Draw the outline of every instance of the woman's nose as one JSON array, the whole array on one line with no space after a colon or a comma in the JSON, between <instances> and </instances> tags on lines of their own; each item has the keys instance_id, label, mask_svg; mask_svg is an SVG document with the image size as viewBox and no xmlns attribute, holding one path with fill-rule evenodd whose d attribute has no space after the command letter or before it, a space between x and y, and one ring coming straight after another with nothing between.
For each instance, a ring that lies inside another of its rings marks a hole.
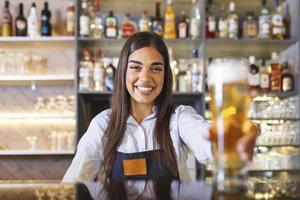
<instances>
[{"instance_id":1,"label":"woman's nose","mask_svg":"<svg viewBox=\"0 0 300 200\"><path fill-rule=\"evenodd\" d=\"M143 69L141 73L141 74L140 78L144 80L146 80L150 79L150 75L151 77L150 72L148 69Z\"/></svg>"}]
</instances>

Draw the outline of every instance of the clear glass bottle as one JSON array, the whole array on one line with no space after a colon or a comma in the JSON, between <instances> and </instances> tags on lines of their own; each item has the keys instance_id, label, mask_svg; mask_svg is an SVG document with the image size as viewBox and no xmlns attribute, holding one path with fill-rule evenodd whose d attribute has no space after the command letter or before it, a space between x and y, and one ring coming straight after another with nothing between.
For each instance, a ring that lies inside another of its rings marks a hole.
<instances>
[{"instance_id":1,"label":"clear glass bottle","mask_svg":"<svg viewBox=\"0 0 300 200\"><path fill-rule=\"evenodd\" d=\"M192 5L190 17L190 27L189 32L190 36L192 39L196 39L200 37L201 29L201 16L200 9L198 4L199 4L197 0L192 0Z\"/></svg>"},{"instance_id":2,"label":"clear glass bottle","mask_svg":"<svg viewBox=\"0 0 300 200\"><path fill-rule=\"evenodd\" d=\"M155 7L155 15L152 20L151 26L152 32L156 33L157 34L162 37L163 35L163 23L162 18L160 12L160 3L158 2L156 2Z\"/></svg>"},{"instance_id":3,"label":"clear glass bottle","mask_svg":"<svg viewBox=\"0 0 300 200\"><path fill-rule=\"evenodd\" d=\"M177 24L177 38L185 39L188 38L189 23L188 22L187 17L184 11L182 11L181 14L180 18Z\"/></svg>"},{"instance_id":4,"label":"clear glass bottle","mask_svg":"<svg viewBox=\"0 0 300 200\"><path fill-rule=\"evenodd\" d=\"M249 59L250 64L248 74L248 83L250 91L250 93L253 95L251 96L255 96L259 93L260 89L260 77L259 68L256 64L256 60L254 56L250 56Z\"/></svg>"},{"instance_id":5,"label":"clear glass bottle","mask_svg":"<svg viewBox=\"0 0 300 200\"><path fill-rule=\"evenodd\" d=\"M166 39L175 39L176 37L176 28L175 19L176 17L173 9L172 0L167 0L167 3L165 16L164 33L163 37Z\"/></svg>"},{"instance_id":6,"label":"clear glass bottle","mask_svg":"<svg viewBox=\"0 0 300 200\"><path fill-rule=\"evenodd\" d=\"M95 54L93 76L94 86L94 90L97 91L103 92L104 90L104 78L105 72L103 64L103 59L102 50L98 48Z\"/></svg>"},{"instance_id":7,"label":"clear glass bottle","mask_svg":"<svg viewBox=\"0 0 300 200\"><path fill-rule=\"evenodd\" d=\"M117 38L118 36L118 21L116 17L114 15L113 11L111 10L108 15L105 20L105 37L108 38Z\"/></svg>"},{"instance_id":8,"label":"clear glass bottle","mask_svg":"<svg viewBox=\"0 0 300 200\"><path fill-rule=\"evenodd\" d=\"M27 21L23 13L23 3L19 3L19 12L17 18L16 16L15 25L15 32L16 36L27 36Z\"/></svg>"},{"instance_id":9,"label":"clear glass bottle","mask_svg":"<svg viewBox=\"0 0 300 200\"><path fill-rule=\"evenodd\" d=\"M74 4L72 0L70 0L68 4L67 10L66 13L66 34L69 36L74 36L75 34L75 9Z\"/></svg>"},{"instance_id":10,"label":"clear glass bottle","mask_svg":"<svg viewBox=\"0 0 300 200\"><path fill-rule=\"evenodd\" d=\"M114 87L114 82L115 72L116 70L113 64L113 59L108 59L108 64L105 68L105 76L104 81L105 87L105 91L113 91Z\"/></svg>"},{"instance_id":11,"label":"clear glass bottle","mask_svg":"<svg viewBox=\"0 0 300 200\"><path fill-rule=\"evenodd\" d=\"M275 10L274 14L272 16L272 27L272 38L275 39L280 39L280 40L284 39L285 33L285 29L283 21L283 18L281 14L282 10L282 8L279 4L279 0L274 0Z\"/></svg>"},{"instance_id":12,"label":"clear glass bottle","mask_svg":"<svg viewBox=\"0 0 300 200\"><path fill-rule=\"evenodd\" d=\"M90 19L88 13L88 5L87 0L82 0L81 7L81 14L79 18L79 35L82 37L89 37L90 35L90 31L89 27L90 23Z\"/></svg>"},{"instance_id":13,"label":"clear glass bottle","mask_svg":"<svg viewBox=\"0 0 300 200\"><path fill-rule=\"evenodd\" d=\"M100 0L95 0L94 3L95 14L92 20L91 21L90 27L91 35L94 38L98 39L102 38L102 37L104 30L103 26L103 22L100 10Z\"/></svg>"},{"instance_id":14,"label":"clear glass bottle","mask_svg":"<svg viewBox=\"0 0 300 200\"><path fill-rule=\"evenodd\" d=\"M266 62L263 58L262 62L259 72L260 76L259 74L259 84L260 88L263 93L266 93L270 91L270 75L268 69L266 65Z\"/></svg>"},{"instance_id":15,"label":"clear glass bottle","mask_svg":"<svg viewBox=\"0 0 300 200\"><path fill-rule=\"evenodd\" d=\"M147 9L144 9L140 19L139 22L139 31L142 32L149 32L150 30L150 24L151 26L150 20L148 16L148 12Z\"/></svg>"},{"instance_id":16,"label":"clear glass bottle","mask_svg":"<svg viewBox=\"0 0 300 200\"><path fill-rule=\"evenodd\" d=\"M269 13L269 11L267 7L267 2L266 0L262 0L262 5L261 10L258 21L259 29L258 38L263 39L270 39L271 37L271 17Z\"/></svg>"},{"instance_id":17,"label":"clear glass bottle","mask_svg":"<svg viewBox=\"0 0 300 200\"><path fill-rule=\"evenodd\" d=\"M228 38L233 39L238 39L239 22L239 20L238 16L235 12L235 3L231 1L229 4L229 14L227 18L228 24Z\"/></svg>"},{"instance_id":18,"label":"clear glass bottle","mask_svg":"<svg viewBox=\"0 0 300 200\"><path fill-rule=\"evenodd\" d=\"M120 31L121 37L126 38L127 38L133 35L133 34L137 32L137 28L136 24L132 19L131 21L130 14L128 13L126 13L125 17L121 24L120 29Z\"/></svg>"},{"instance_id":19,"label":"clear glass bottle","mask_svg":"<svg viewBox=\"0 0 300 200\"><path fill-rule=\"evenodd\" d=\"M32 6L30 10L30 13L27 19L28 28L27 31L27 35L30 37L36 37L40 36L39 28L39 24L37 14L36 4L34 3L32 3Z\"/></svg>"},{"instance_id":20,"label":"clear glass bottle","mask_svg":"<svg viewBox=\"0 0 300 200\"><path fill-rule=\"evenodd\" d=\"M254 17L254 12L250 11L248 11L246 15L247 15L247 17L245 21L243 23L243 38L248 39L253 39L257 38L257 22Z\"/></svg>"},{"instance_id":21,"label":"clear glass bottle","mask_svg":"<svg viewBox=\"0 0 300 200\"><path fill-rule=\"evenodd\" d=\"M0 25L1 23L1 33L0 35L3 36L12 36L13 32L12 34L12 25L13 19L12 21L12 16L9 9L9 1L6 0L5 3L5 5L1 15L2 15L1 21Z\"/></svg>"},{"instance_id":22,"label":"clear glass bottle","mask_svg":"<svg viewBox=\"0 0 300 200\"><path fill-rule=\"evenodd\" d=\"M79 90L91 90L93 87L93 82L92 78L93 72L93 62L92 62L89 50L86 48L84 48L82 52L83 57L82 58L80 62L79 69Z\"/></svg>"},{"instance_id":23,"label":"clear glass bottle","mask_svg":"<svg viewBox=\"0 0 300 200\"><path fill-rule=\"evenodd\" d=\"M225 13L225 8L224 4L221 4L220 11L220 15L218 21L218 37L221 38L227 38L228 36L228 24L227 19Z\"/></svg>"}]
</instances>

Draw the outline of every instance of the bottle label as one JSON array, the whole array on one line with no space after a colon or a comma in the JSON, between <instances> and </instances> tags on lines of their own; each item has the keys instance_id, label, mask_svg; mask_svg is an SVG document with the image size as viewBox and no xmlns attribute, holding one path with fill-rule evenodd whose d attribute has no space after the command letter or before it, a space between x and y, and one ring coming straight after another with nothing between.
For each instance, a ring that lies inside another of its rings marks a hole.
<instances>
[{"instance_id":1,"label":"bottle label","mask_svg":"<svg viewBox=\"0 0 300 200\"><path fill-rule=\"evenodd\" d=\"M141 19L139 23L140 32L142 32L146 31L146 32L150 31L149 28L149 21L144 19Z\"/></svg>"},{"instance_id":2,"label":"bottle label","mask_svg":"<svg viewBox=\"0 0 300 200\"><path fill-rule=\"evenodd\" d=\"M69 10L66 14L66 31L69 33L73 33L74 31L74 21L75 17L74 12L70 11Z\"/></svg>"},{"instance_id":3,"label":"bottle label","mask_svg":"<svg viewBox=\"0 0 300 200\"><path fill-rule=\"evenodd\" d=\"M2 24L2 36L11 36L12 34L11 29L11 25L9 24Z\"/></svg>"},{"instance_id":4,"label":"bottle label","mask_svg":"<svg viewBox=\"0 0 300 200\"><path fill-rule=\"evenodd\" d=\"M81 16L80 17L80 35L85 36L89 35L89 17L84 15L83 15Z\"/></svg>"},{"instance_id":5,"label":"bottle label","mask_svg":"<svg viewBox=\"0 0 300 200\"><path fill-rule=\"evenodd\" d=\"M16 28L21 31L25 29L26 27L26 22L23 20L17 20L16 23Z\"/></svg>"},{"instance_id":6,"label":"bottle label","mask_svg":"<svg viewBox=\"0 0 300 200\"><path fill-rule=\"evenodd\" d=\"M285 91L291 91L292 89L292 82L291 78L286 77L286 79L285 77L282 81L282 90Z\"/></svg>"},{"instance_id":7,"label":"bottle label","mask_svg":"<svg viewBox=\"0 0 300 200\"><path fill-rule=\"evenodd\" d=\"M39 34L39 30L37 21L33 20L31 21L29 21L28 24L28 35L31 36L38 36Z\"/></svg>"},{"instance_id":8,"label":"bottle label","mask_svg":"<svg viewBox=\"0 0 300 200\"><path fill-rule=\"evenodd\" d=\"M188 37L187 34L187 24L183 22L181 23L179 23L178 26L178 37L181 38L187 38Z\"/></svg>"},{"instance_id":9,"label":"bottle label","mask_svg":"<svg viewBox=\"0 0 300 200\"><path fill-rule=\"evenodd\" d=\"M215 32L216 30L216 22L215 17L211 16L209 16L208 19L208 28L209 32Z\"/></svg>"},{"instance_id":10,"label":"bottle label","mask_svg":"<svg viewBox=\"0 0 300 200\"><path fill-rule=\"evenodd\" d=\"M196 38L200 36L200 21L195 18L192 18L191 20L190 29L190 33L192 38Z\"/></svg>"},{"instance_id":11,"label":"bottle label","mask_svg":"<svg viewBox=\"0 0 300 200\"><path fill-rule=\"evenodd\" d=\"M135 33L135 27L130 23L125 23L127 24L123 24L122 29L122 36L125 37L129 37Z\"/></svg>"},{"instance_id":12,"label":"bottle label","mask_svg":"<svg viewBox=\"0 0 300 200\"><path fill-rule=\"evenodd\" d=\"M266 89L270 88L269 87L269 74L261 74L260 77L260 87Z\"/></svg>"},{"instance_id":13,"label":"bottle label","mask_svg":"<svg viewBox=\"0 0 300 200\"><path fill-rule=\"evenodd\" d=\"M269 38L270 36L270 32L271 24L269 16L260 16L259 19L259 33L260 37L262 37Z\"/></svg>"},{"instance_id":14,"label":"bottle label","mask_svg":"<svg viewBox=\"0 0 300 200\"><path fill-rule=\"evenodd\" d=\"M96 68L95 67L94 72L93 78L95 82L99 81L97 82L102 82L104 78L104 70L100 68Z\"/></svg>"},{"instance_id":15,"label":"bottle label","mask_svg":"<svg viewBox=\"0 0 300 200\"><path fill-rule=\"evenodd\" d=\"M108 17L106 20L106 36L109 37L117 37L117 22L115 18L113 17Z\"/></svg>"},{"instance_id":16,"label":"bottle label","mask_svg":"<svg viewBox=\"0 0 300 200\"><path fill-rule=\"evenodd\" d=\"M161 22L156 20L157 21L153 21L153 27L152 25L153 29L153 32L161 36L163 35L163 26Z\"/></svg>"},{"instance_id":17,"label":"bottle label","mask_svg":"<svg viewBox=\"0 0 300 200\"><path fill-rule=\"evenodd\" d=\"M226 20L221 20L220 18L218 25L219 33L219 37L222 38L226 38L228 34L228 24Z\"/></svg>"},{"instance_id":18,"label":"bottle label","mask_svg":"<svg viewBox=\"0 0 300 200\"><path fill-rule=\"evenodd\" d=\"M229 28L228 26L229 32L229 37L232 38L237 38L238 28L238 24L237 19L233 18L234 19L229 19L228 24Z\"/></svg>"},{"instance_id":19,"label":"bottle label","mask_svg":"<svg viewBox=\"0 0 300 200\"><path fill-rule=\"evenodd\" d=\"M248 73L248 82L249 86L259 86L260 84L260 78L258 73L256 74Z\"/></svg>"},{"instance_id":20,"label":"bottle label","mask_svg":"<svg viewBox=\"0 0 300 200\"><path fill-rule=\"evenodd\" d=\"M79 77L84 78L85 77L89 77L90 71L88 68L82 67L81 67L79 71Z\"/></svg>"}]
</instances>

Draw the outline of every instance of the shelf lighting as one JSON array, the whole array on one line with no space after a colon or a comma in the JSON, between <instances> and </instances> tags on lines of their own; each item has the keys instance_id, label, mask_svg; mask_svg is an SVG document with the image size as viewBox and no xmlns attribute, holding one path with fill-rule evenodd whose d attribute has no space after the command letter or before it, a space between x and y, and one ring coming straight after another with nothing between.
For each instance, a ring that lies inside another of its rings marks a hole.
<instances>
[{"instance_id":1,"label":"shelf lighting","mask_svg":"<svg viewBox=\"0 0 300 200\"><path fill-rule=\"evenodd\" d=\"M44 113L46 114L36 113L3 113L1 114L0 115L0 123L3 124L52 124L56 124L61 123L66 124L71 123L75 123L75 118L73 113L59 114L50 114Z\"/></svg>"}]
</instances>

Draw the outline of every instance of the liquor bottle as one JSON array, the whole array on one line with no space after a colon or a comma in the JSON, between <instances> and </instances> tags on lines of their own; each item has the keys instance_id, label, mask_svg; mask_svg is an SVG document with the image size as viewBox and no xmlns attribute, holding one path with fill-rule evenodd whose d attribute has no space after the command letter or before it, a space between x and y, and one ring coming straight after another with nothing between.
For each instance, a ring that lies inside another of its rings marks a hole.
<instances>
[{"instance_id":1,"label":"liquor bottle","mask_svg":"<svg viewBox=\"0 0 300 200\"><path fill-rule=\"evenodd\" d=\"M156 2L155 7L155 15L152 20L151 26L152 32L156 33L157 34L162 37L163 35L163 23L160 13L160 3L158 2Z\"/></svg>"},{"instance_id":2,"label":"liquor bottle","mask_svg":"<svg viewBox=\"0 0 300 200\"><path fill-rule=\"evenodd\" d=\"M248 77L248 83L251 95L256 97L260 89L260 77L259 68L256 64L255 62L255 58L254 56L250 56L249 59L250 64L249 68Z\"/></svg>"},{"instance_id":3,"label":"liquor bottle","mask_svg":"<svg viewBox=\"0 0 300 200\"><path fill-rule=\"evenodd\" d=\"M289 39L290 37L290 31L291 17L290 12L289 5L287 2L285 9L285 13L283 18L283 22L285 27L285 39Z\"/></svg>"},{"instance_id":4,"label":"liquor bottle","mask_svg":"<svg viewBox=\"0 0 300 200\"><path fill-rule=\"evenodd\" d=\"M187 17L184 11L182 11L181 14L180 18L177 24L177 37L180 38L185 39L183 38L188 38L189 23L188 22Z\"/></svg>"},{"instance_id":5,"label":"liquor bottle","mask_svg":"<svg viewBox=\"0 0 300 200\"><path fill-rule=\"evenodd\" d=\"M218 20L218 37L221 38L227 38L228 36L228 22L226 18L225 12L225 8L224 4L221 4L220 11L220 16Z\"/></svg>"},{"instance_id":6,"label":"liquor bottle","mask_svg":"<svg viewBox=\"0 0 300 200\"><path fill-rule=\"evenodd\" d=\"M230 12L227 18L228 24L228 38L233 39L238 39L239 22L238 16L235 12L235 3L231 1L229 4L229 12Z\"/></svg>"},{"instance_id":7,"label":"liquor bottle","mask_svg":"<svg viewBox=\"0 0 300 200\"><path fill-rule=\"evenodd\" d=\"M271 61L269 63L269 67L271 71L270 76L270 90L273 91L281 91L281 81L282 65L279 63L278 58L278 54L276 52L272 52L271 59Z\"/></svg>"},{"instance_id":8,"label":"liquor bottle","mask_svg":"<svg viewBox=\"0 0 300 200\"><path fill-rule=\"evenodd\" d=\"M83 37L89 37L90 33L89 29L90 19L88 15L88 13L87 6L88 8L87 0L83 0L81 4L81 14L79 18L79 35Z\"/></svg>"},{"instance_id":9,"label":"liquor bottle","mask_svg":"<svg viewBox=\"0 0 300 200\"><path fill-rule=\"evenodd\" d=\"M204 83L202 70L201 69L201 65L198 52L198 49L195 49L194 48L192 57L194 57L190 60L191 62L191 92L202 92L203 90L203 83Z\"/></svg>"},{"instance_id":10,"label":"liquor bottle","mask_svg":"<svg viewBox=\"0 0 300 200\"><path fill-rule=\"evenodd\" d=\"M270 91L270 75L267 67L266 64L265 60L263 58L262 62L259 72L260 75L259 80L259 85L262 92L266 93Z\"/></svg>"},{"instance_id":11,"label":"liquor bottle","mask_svg":"<svg viewBox=\"0 0 300 200\"><path fill-rule=\"evenodd\" d=\"M279 4L279 0L274 0L274 3L276 12L273 14L272 19L272 38L275 39L284 39L285 31L284 23L283 22L283 18L281 14L282 10L282 8Z\"/></svg>"},{"instance_id":12,"label":"liquor bottle","mask_svg":"<svg viewBox=\"0 0 300 200\"><path fill-rule=\"evenodd\" d=\"M44 8L41 13L41 35L44 36L51 36L52 27L51 22L50 24L51 13L48 8L48 4L46 1L44 4Z\"/></svg>"},{"instance_id":13,"label":"liquor bottle","mask_svg":"<svg viewBox=\"0 0 300 200\"><path fill-rule=\"evenodd\" d=\"M139 22L139 31L142 32L149 32L150 30L150 20L148 16L148 11L145 9L144 9L140 19Z\"/></svg>"},{"instance_id":14,"label":"liquor bottle","mask_svg":"<svg viewBox=\"0 0 300 200\"><path fill-rule=\"evenodd\" d=\"M28 28L27 31L27 35L30 37L36 37L40 36L39 27L38 19L37 14L36 4L34 3L33 2L30 10L30 13L27 19Z\"/></svg>"},{"instance_id":15,"label":"liquor bottle","mask_svg":"<svg viewBox=\"0 0 300 200\"><path fill-rule=\"evenodd\" d=\"M5 3L4 10L3 8L1 22L0 24L2 25L1 33L0 35L3 36L12 36L12 16L9 9L9 1L6 0Z\"/></svg>"},{"instance_id":16,"label":"liquor bottle","mask_svg":"<svg viewBox=\"0 0 300 200\"><path fill-rule=\"evenodd\" d=\"M176 30L175 19L175 15L172 4L172 0L167 0L167 3L165 16L164 33L163 38L168 39L175 39L176 37Z\"/></svg>"},{"instance_id":17,"label":"liquor bottle","mask_svg":"<svg viewBox=\"0 0 300 200\"><path fill-rule=\"evenodd\" d=\"M105 69L105 77L104 79L105 91L113 91L114 87L114 82L115 72L116 70L114 66L113 65L113 59L109 59L108 62L108 64Z\"/></svg>"},{"instance_id":18,"label":"liquor bottle","mask_svg":"<svg viewBox=\"0 0 300 200\"><path fill-rule=\"evenodd\" d=\"M105 72L103 64L103 61L102 50L100 49L99 48L95 54L96 55L94 61L93 79L94 83L94 89L95 91L99 91L103 92L104 90L104 76Z\"/></svg>"},{"instance_id":19,"label":"liquor bottle","mask_svg":"<svg viewBox=\"0 0 300 200\"><path fill-rule=\"evenodd\" d=\"M200 31L201 23L200 19L201 19L200 11L197 0L192 0L192 5L190 19L190 28L189 32L190 36L192 39L196 39L200 37Z\"/></svg>"},{"instance_id":20,"label":"liquor bottle","mask_svg":"<svg viewBox=\"0 0 300 200\"><path fill-rule=\"evenodd\" d=\"M126 13L125 17L121 24L120 29L120 33L121 37L126 38L127 38L131 36L135 33L137 32L137 28L135 23L134 21L130 19L130 14L128 13Z\"/></svg>"},{"instance_id":21,"label":"liquor bottle","mask_svg":"<svg viewBox=\"0 0 300 200\"><path fill-rule=\"evenodd\" d=\"M93 88L92 76L93 72L93 62L92 62L89 50L86 48L84 48L82 52L83 57L81 61L80 60L79 73L79 90L89 90Z\"/></svg>"},{"instance_id":22,"label":"liquor bottle","mask_svg":"<svg viewBox=\"0 0 300 200\"><path fill-rule=\"evenodd\" d=\"M250 11L246 13L247 17L245 21L243 23L243 38L248 39L252 39L257 38L257 23L255 19L254 18L254 12Z\"/></svg>"},{"instance_id":23,"label":"liquor bottle","mask_svg":"<svg viewBox=\"0 0 300 200\"><path fill-rule=\"evenodd\" d=\"M75 34L75 9L74 4L72 0L70 0L67 8L66 17L66 34L69 36L74 36Z\"/></svg>"},{"instance_id":24,"label":"liquor bottle","mask_svg":"<svg viewBox=\"0 0 300 200\"><path fill-rule=\"evenodd\" d=\"M294 89L294 77L289 68L288 62L286 60L283 65L283 69L281 79L282 86L281 89L283 92L293 91Z\"/></svg>"},{"instance_id":25,"label":"liquor bottle","mask_svg":"<svg viewBox=\"0 0 300 200\"><path fill-rule=\"evenodd\" d=\"M108 15L105 20L105 37L110 38L117 38L118 36L118 21L116 17L114 15L113 11L111 10Z\"/></svg>"},{"instance_id":26,"label":"liquor bottle","mask_svg":"<svg viewBox=\"0 0 300 200\"><path fill-rule=\"evenodd\" d=\"M258 38L265 39L270 39L271 37L271 17L267 8L267 2L266 0L262 0L262 6L258 22L259 26L259 31Z\"/></svg>"},{"instance_id":27,"label":"liquor bottle","mask_svg":"<svg viewBox=\"0 0 300 200\"><path fill-rule=\"evenodd\" d=\"M94 38L100 39L102 37L104 30L103 26L103 22L100 11L100 0L95 0L94 2L95 14L92 20L91 21L90 27L91 35Z\"/></svg>"},{"instance_id":28,"label":"liquor bottle","mask_svg":"<svg viewBox=\"0 0 300 200\"><path fill-rule=\"evenodd\" d=\"M15 25L15 32L16 36L26 36L27 34L27 22L25 17L23 13L23 3L19 3L19 13L17 17L16 16Z\"/></svg>"},{"instance_id":29,"label":"liquor bottle","mask_svg":"<svg viewBox=\"0 0 300 200\"><path fill-rule=\"evenodd\" d=\"M178 83L177 76L179 71L178 68L176 60L174 58L173 53L173 49L172 47L168 47L168 51L170 60L170 65L172 73L172 91L178 91L178 87L177 89L178 84L177 81Z\"/></svg>"},{"instance_id":30,"label":"liquor bottle","mask_svg":"<svg viewBox=\"0 0 300 200\"><path fill-rule=\"evenodd\" d=\"M213 7L212 0L208 0L208 2L206 6L206 14L207 12L206 20L206 38L215 38L216 36L216 18L213 12Z\"/></svg>"}]
</instances>

